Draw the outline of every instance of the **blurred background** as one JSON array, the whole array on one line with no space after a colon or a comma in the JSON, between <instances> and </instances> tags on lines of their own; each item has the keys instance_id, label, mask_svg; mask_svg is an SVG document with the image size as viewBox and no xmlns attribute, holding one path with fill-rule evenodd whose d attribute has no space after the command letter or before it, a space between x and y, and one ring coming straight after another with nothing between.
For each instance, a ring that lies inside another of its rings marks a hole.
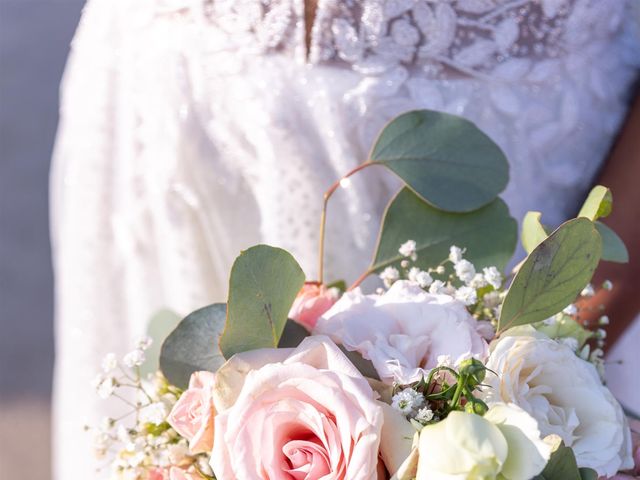
<instances>
[{"instance_id":1,"label":"blurred background","mask_svg":"<svg viewBox=\"0 0 640 480\"><path fill-rule=\"evenodd\" d=\"M0 328L0 479L50 479L49 457L51 377L54 357L53 334L53 291L48 228L48 179L50 158L57 124L58 89L70 44L84 0L0 0Z\"/></svg>"}]
</instances>

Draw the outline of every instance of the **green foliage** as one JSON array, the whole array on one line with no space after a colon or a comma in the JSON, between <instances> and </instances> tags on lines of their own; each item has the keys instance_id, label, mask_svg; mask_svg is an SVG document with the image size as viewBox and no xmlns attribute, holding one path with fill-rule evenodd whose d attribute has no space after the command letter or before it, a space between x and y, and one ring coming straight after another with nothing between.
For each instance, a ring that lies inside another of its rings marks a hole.
<instances>
[{"instance_id":1,"label":"green foliage","mask_svg":"<svg viewBox=\"0 0 640 480\"><path fill-rule=\"evenodd\" d=\"M603 246L602 259L608 261L619 263L627 263L629 260L629 255L626 246L620 237L610 228L601 222L598 221L594 223L602 239Z\"/></svg>"},{"instance_id":2,"label":"green foliage","mask_svg":"<svg viewBox=\"0 0 640 480\"><path fill-rule=\"evenodd\" d=\"M235 261L231 271L226 325L220 340L220 348L226 359L237 353L262 348L277 347L286 324L288 313L293 302L304 282L303 271L293 257L285 250L264 245L259 245L250 248L242 253Z\"/></svg>"},{"instance_id":3,"label":"green foliage","mask_svg":"<svg viewBox=\"0 0 640 480\"><path fill-rule=\"evenodd\" d=\"M226 304L214 304L198 310L185 317L164 341L160 353L160 369L169 382L173 385L183 389L187 387L191 374L197 371L210 371L215 372L225 361L218 347L218 339L222 331L226 316Z\"/></svg>"},{"instance_id":4,"label":"green foliage","mask_svg":"<svg viewBox=\"0 0 640 480\"><path fill-rule=\"evenodd\" d=\"M146 351L145 356L145 361L140 368L141 375L144 377L149 374L153 374L159 370L159 360L161 347L164 341L180 322L181 318L178 314L170 310L166 309L158 312L151 318L147 327L147 335L154 341Z\"/></svg>"},{"instance_id":5,"label":"green foliage","mask_svg":"<svg viewBox=\"0 0 640 480\"><path fill-rule=\"evenodd\" d=\"M578 342L579 347L582 347L589 339L593 337L594 333L583 326L570 316L562 313L556 316L556 321L549 325L542 322L535 325L535 329L554 339L561 338L566 338L570 337L575 338Z\"/></svg>"},{"instance_id":6,"label":"green foliage","mask_svg":"<svg viewBox=\"0 0 640 480\"><path fill-rule=\"evenodd\" d=\"M529 211L525 216L522 223L521 241L524 248L527 253L531 253L543 240L547 238L548 234L541 222L541 212Z\"/></svg>"},{"instance_id":7,"label":"green foliage","mask_svg":"<svg viewBox=\"0 0 640 480\"><path fill-rule=\"evenodd\" d=\"M503 304L498 326L499 332L511 327L532 323L543 320L557 313L573 301L590 280L601 256L602 242L593 222L584 218L578 218L566 222L535 248L522 265L515 277Z\"/></svg>"},{"instance_id":8,"label":"green foliage","mask_svg":"<svg viewBox=\"0 0 640 480\"><path fill-rule=\"evenodd\" d=\"M383 165L400 177L411 189L437 209L454 212L469 212L492 202L507 185L509 168L507 160L500 148L486 135L471 122L461 117L444 113L426 110L407 112L395 118L381 132L370 155L370 162Z\"/></svg>"},{"instance_id":9,"label":"green foliage","mask_svg":"<svg viewBox=\"0 0 640 480\"><path fill-rule=\"evenodd\" d=\"M572 449L561 444L556 451L552 453L551 457L547 465L541 474L537 475L533 480L597 480L598 477L596 472L587 468L578 468L575 457Z\"/></svg>"},{"instance_id":10,"label":"green foliage","mask_svg":"<svg viewBox=\"0 0 640 480\"><path fill-rule=\"evenodd\" d=\"M593 188L589 194L578 215L578 217L585 217L593 221L597 220L599 218L606 217L611 213L613 201L611 192L608 188L598 185Z\"/></svg>"},{"instance_id":11,"label":"green foliage","mask_svg":"<svg viewBox=\"0 0 640 480\"><path fill-rule=\"evenodd\" d=\"M385 212L374 260L370 268L371 272L378 271L390 265L398 265L403 258L397 249L410 238L416 241L418 258L417 265L425 269L437 265L448 257L450 245L455 245L466 249L465 257L479 268L493 266L503 269L513 254L517 240L517 224L510 215L507 207L502 200L496 199L481 209L468 213L451 213L436 209L425 202L408 188L404 188L393 199Z\"/></svg>"},{"instance_id":12,"label":"green foliage","mask_svg":"<svg viewBox=\"0 0 640 480\"><path fill-rule=\"evenodd\" d=\"M282 334L279 341L278 346L280 348L294 348L298 346L308 335L309 337L309 332L302 326L294 321L290 319L287 320Z\"/></svg>"}]
</instances>

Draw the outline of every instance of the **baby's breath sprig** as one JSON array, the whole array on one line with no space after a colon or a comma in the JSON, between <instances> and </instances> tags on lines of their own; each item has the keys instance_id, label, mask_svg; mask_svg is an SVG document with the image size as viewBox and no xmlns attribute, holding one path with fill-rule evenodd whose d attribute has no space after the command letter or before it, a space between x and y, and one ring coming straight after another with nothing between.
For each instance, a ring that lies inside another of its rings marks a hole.
<instances>
[{"instance_id":1,"label":"baby's breath sprig","mask_svg":"<svg viewBox=\"0 0 640 480\"><path fill-rule=\"evenodd\" d=\"M209 457L203 454L192 454L189 450L187 440L181 437L167 422L170 411L182 393L177 387L170 385L159 372L146 378L142 377L141 368L145 361L145 352L151 345L151 338L145 337L138 341L135 349L128 353L120 360L112 353L106 355L102 362L102 371L92 384L102 399L117 398L124 407L122 415L115 418L105 418L98 426L85 428L92 433L95 454L100 459L108 459L111 470L110 479L115 480L147 480L160 478L167 479L169 468L176 467L197 472L204 479L213 479L213 473L208 463Z\"/></svg>"}]
</instances>

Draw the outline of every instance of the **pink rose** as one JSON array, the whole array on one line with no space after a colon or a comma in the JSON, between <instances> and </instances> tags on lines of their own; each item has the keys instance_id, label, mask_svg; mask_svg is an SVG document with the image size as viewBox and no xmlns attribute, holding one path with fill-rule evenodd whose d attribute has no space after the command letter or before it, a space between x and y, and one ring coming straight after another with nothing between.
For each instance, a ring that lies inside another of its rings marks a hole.
<instances>
[{"instance_id":1,"label":"pink rose","mask_svg":"<svg viewBox=\"0 0 640 480\"><path fill-rule=\"evenodd\" d=\"M302 288L298 294L293 304L289 313L289 317L299 323L310 331L314 328L318 318L322 315L334 305L339 297L338 290L333 288L329 289L324 285L308 282Z\"/></svg>"},{"instance_id":2,"label":"pink rose","mask_svg":"<svg viewBox=\"0 0 640 480\"><path fill-rule=\"evenodd\" d=\"M147 475L148 480L166 480L167 478L167 470L162 468L153 468L148 471L148 477Z\"/></svg>"},{"instance_id":3,"label":"pink rose","mask_svg":"<svg viewBox=\"0 0 640 480\"><path fill-rule=\"evenodd\" d=\"M367 381L328 337L308 337L295 349L263 349L235 355L217 372L215 398L218 413L215 419L215 438L211 464L217 478L251 480L315 480L329 478L336 480L370 480L378 477L378 454L383 424L383 411Z\"/></svg>"},{"instance_id":4,"label":"pink rose","mask_svg":"<svg viewBox=\"0 0 640 480\"><path fill-rule=\"evenodd\" d=\"M213 403L213 390L215 383L215 375L210 372L203 371L193 373L190 379L189 386L174 406L167 420L170 425L182 436L189 441L189 447L192 453L210 452L213 447L215 409Z\"/></svg>"}]
</instances>

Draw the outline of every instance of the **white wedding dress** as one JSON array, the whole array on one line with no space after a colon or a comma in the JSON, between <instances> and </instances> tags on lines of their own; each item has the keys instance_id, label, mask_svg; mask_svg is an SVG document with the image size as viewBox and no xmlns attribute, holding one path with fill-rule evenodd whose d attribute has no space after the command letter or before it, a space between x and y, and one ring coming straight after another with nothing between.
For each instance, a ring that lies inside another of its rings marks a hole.
<instances>
[{"instance_id":1,"label":"white wedding dress","mask_svg":"<svg viewBox=\"0 0 640 480\"><path fill-rule=\"evenodd\" d=\"M183 313L224 298L230 264L242 248L261 242L281 246L293 252L311 279L316 275L316 244L322 194L332 182L364 160L377 132L395 114L418 107L442 110L472 119L504 148L511 163L511 181L504 195L517 219L529 209L543 210L545 222L555 224L574 213L603 161L627 110L631 85L640 66L638 0L320 0L307 49L303 0L90 0L85 9L64 78L60 127L52 172L52 234L57 286L57 351L55 385L55 479L64 480L100 479L83 424L97 423L109 410L89 386L105 353L127 351L155 312L165 307ZM374 245L380 215L396 184L372 169L355 176L349 188L341 189L332 201L329 216L328 278L353 280L364 268Z\"/></svg>"}]
</instances>

